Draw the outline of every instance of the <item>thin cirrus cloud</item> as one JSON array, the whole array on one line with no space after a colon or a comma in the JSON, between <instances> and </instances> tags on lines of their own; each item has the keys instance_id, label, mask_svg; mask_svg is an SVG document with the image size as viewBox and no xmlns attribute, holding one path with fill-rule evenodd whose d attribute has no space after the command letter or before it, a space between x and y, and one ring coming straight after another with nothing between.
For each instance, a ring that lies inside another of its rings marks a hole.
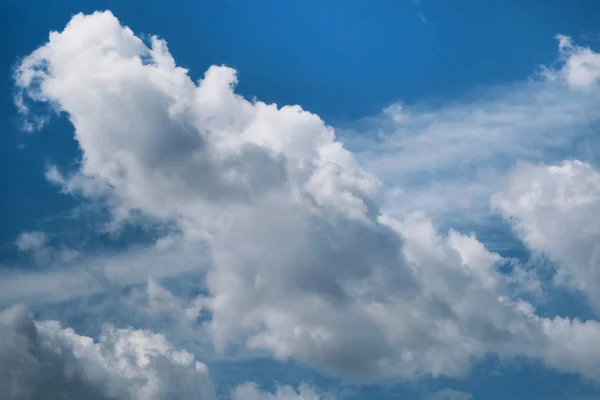
<instances>
[{"instance_id":1,"label":"thin cirrus cloud","mask_svg":"<svg viewBox=\"0 0 600 400\"><path fill-rule=\"evenodd\" d=\"M569 37L558 35L558 58L554 67L541 66L527 81L476 91L469 99L439 106L423 105L394 104L388 107L377 117L366 118L356 129L343 132L344 138L364 166L375 174L388 186L397 188L389 193L389 210L400 214L420 209L458 221L468 218L470 223L479 224L489 211L489 196L503 188L505 175L519 163L558 163L566 158L575 158L598 165L598 137L597 132L600 114L596 105L600 99L600 91L597 84L600 72L600 55L587 48L574 45ZM355 134L359 131L377 132L377 134Z\"/></svg>"},{"instance_id":2,"label":"thin cirrus cloud","mask_svg":"<svg viewBox=\"0 0 600 400\"><path fill-rule=\"evenodd\" d=\"M535 165L512 171L514 160L536 162L563 158L571 139L588 136L596 117L596 54L560 39L561 67L542 70L544 78L507 88L493 98L425 113L393 106L374 125L386 131L379 142L353 141L357 154L348 151L319 117L296 106L279 107L245 99L235 93L236 71L224 66L211 66L201 81L194 83L168 52L167 43L153 36L149 47L109 12L74 16L62 32L53 32L48 42L23 59L15 74L22 112L34 122L27 109L28 101L43 102L69 118L83 156L75 170L50 169L46 177L66 192L105 202L112 214L108 225L116 229L141 216L177 227L177 242L186 246L206 246L209 250L196 264L206 273L205 292L196 299L212 316L203 325L217 350L224 352L237 344L281 360L291 358L333 376L366 381L408 378L424 375L466 377L473 362L493 353L502 359L531 358L559 371L600 379L596 339L600 334L600 322L536 315L535 307L510 289L515 277L499 271L502 256L487 249L474 235L440 230L427 214L486 203L495 191L497 211L512 221L517 235L530 247L549 254L572 277L573 286L591 296L594 286L580 283L597 277L594 266L580 262L575 252L597 237L591 221L583 231L576 225L594 206L597 195L597 172L591 158L554 167ZM271 395L248 383L231 394L248 398L317 399L320 395L311 388L284 388ZM552 237L540 224L552 210L560 211L565 221L574 221L567 243L555 250ZM441 203L437 196L453 185L458 193L453 203ZM564 201L543 199L568 186ZM161 264L140 255L150 268L161 269ZM389 195L395 193L398 206L390 210ZM430 187L419 182L429 174L441 179L429 179ZM558 168L572 168L576 173L552 173ZM487 163L490 167L470 169Z\"/></svg>"}]
</instances>

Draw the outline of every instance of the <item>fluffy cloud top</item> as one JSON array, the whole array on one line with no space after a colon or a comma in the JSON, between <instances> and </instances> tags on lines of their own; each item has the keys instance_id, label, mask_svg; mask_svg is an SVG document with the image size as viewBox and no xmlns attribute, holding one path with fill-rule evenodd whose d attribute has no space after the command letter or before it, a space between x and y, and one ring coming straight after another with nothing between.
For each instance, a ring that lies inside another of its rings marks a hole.
<instances>
[{"instance_id":1,"label":"fluffy cloud top","mask_svg":"<svg viewBox=\"0 0 600 400\"><path fill-rule=\"evenodd\" d=\"M558 70L551 70L546 68L542 70L544 76L550 79L562 78L572 87L583 90L587 90L596 85L597 82L600 77L600 54L593 52L591 49L574 45L570 37L562 35L558 35L559 46L560 54L564 62L564 66Z\"/></svg>"},{"instance_id":2,"label":"fluffy cloud top","mask_svg":"<svg viewBox=\"0 0 600 400\"><path fill-rule=\"evenodd\" d=\"M112 212L111 224L114 228L138 216L175 225L183 242L207 244L211 251L206 283L209 294L202 302L213 314L208 324L215 346L223 350L235 342L282 359L292 357L318 369L339 376L364 380L409 377L420 374L464 376L473 361L493 352L503 357L532 357L562 371L576 372L600 379L599 352L593 342L600 334L600 323L540 318L530 304L509 294L507 277L498 272L499 255L487 250L474 236L454 232L440 233L429 219L419 214L395 219L381 211L381 183L360 167L354 155L335 139L335 132L318 117L295 106L280 107L245 99L235 93L236 72L225 66L211 66L201 81L193 83L185 69L177 67L164 41L154 37L148 46L108 12L74 16L63 32L52 32L49 41L23 60L15 75L25 113L28 100L44 102L69 117L83 155L75 171L48 170L47 177L68 192L104 200ZM158 345L151 345L172 364L188 363ZM147 370L137 365L147 391L155 390ZM297 392L282 391L283 398L299 398ZM246 387L241 394L256 395L256 388Z\"/></svg>"},{"instance_id":3,"label":"fluffy cloud top","mask_svg":"<svg viewBox=\"0 0 600 400\"><path fill-rule=\"evenodd\" d=\"M493 198L494 205L512 222L516 232L530 249L548 256L557 266L556 283L567 285L586 294L595 310L600 311L600 172L589 164L574 159L555 166L543 165L523 165L513 171L509 177L507 188Z\"/></svg>"},{"instance_id":4,"label":"fluffy cloud top","mask_svg":"<svg viewBox=\"0 0 600 400\"><path fill-rule=\"evenodd\" d=\"M32 320L24 306L15 306L0 312L0 382L3 398L11 400L44 399L52 400L87 399L101 400L116 399L121 400L190 399L210 400L215 398L205 365L196 361L191 353L173 349L162 335L130 329L117 329L107 325L96 343L92 338L78 335L71 329L61 327L57 321L36 322Z\"/></svg>"}]
</instances>

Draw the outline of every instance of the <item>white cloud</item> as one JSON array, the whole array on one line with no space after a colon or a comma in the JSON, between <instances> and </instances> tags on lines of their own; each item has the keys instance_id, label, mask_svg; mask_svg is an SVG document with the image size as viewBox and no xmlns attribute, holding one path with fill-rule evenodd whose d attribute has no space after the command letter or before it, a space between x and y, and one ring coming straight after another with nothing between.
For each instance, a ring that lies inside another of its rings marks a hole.
<instances>
[{"instance_id":1,"label":"white cloud","mask_svg":"<svg viewBox=\"0 0 600 400\"><path fill-rule=\"evenodd\" d=\"M135 314L139 320L147 320L146 325L159 329L172 340L179 342L185 342L194 346L194 350L202 349L206 355L206 344L210 342L204 330L198 328L200 317L206 318L206 313L208 306L206 299L202 296L196 294L183 298L174 294L151 277L145 286L136 288L127 294L118 297L117 307L121 308L119 315L123 321L133 320L125 314ZM182 279L188 279L191 277L187 276Z\"/></svg>"},{"instance_id":2,"label":"white cloud","mask_svg":"<svg viewBox=\"0 0 600 400\"><path fill-rule=\"evenodd\" d=\"M20 252L30 252L34 257L36 264L46 267L56 263L67 264L76 261L80 255L79 251L76 250L63 245L53 246L49 243L49 237L43 232L22 232L16 240L15 244Z\"/></svg>"},{"instance_id":3,"label":"white cloud","mask_svg":"<svg viewBox=\"0 0 600 400\"><path fill-rule=\"evenodd\" d=\"M547 255L557 266L556 282L570 286L586 294L597 311L600 310L600 172L589 164L576 160L570 160L557 165L532 164L522 165L513 171L508 178L506 188L494 196L493 201L496 208L513 223L516 233L530 249Z\"/></svg>"},{"instance_id":4,"label":"white cloud","mask_svg":"<svg viewBox=\"0 0 600 400\"><path fill-rule=\"evenodd\" d=\"M260 390L256 384L252 383L246 383L237 387L232 394L232 400L333 400L332 398L326 397L313 388L307 385L301 385L297 390L289 386L284 386L278 387L274 393L265 392Z\"/></svg>"},{"instance_id":5,"label":"white cloud","mask_svg":"<svg viewBox=\"0 0 600 400\"><path fill-rule=\"evenodd\" d=\"M600 115L597 105L600 101L600 89L596 83L600 64L600 53L573 45L567 37L561 37L556 68L544 68L544 76L555 79L534 79L505 86L481 89L458 101L439 106L396 104L386 108L382 114L374 118L368 118L355 128L358 132L343 132L343 140L349 144L367 170L373 172L388 186L398 188L390 193L386 209L400 215L414 211L426 211L457 224L466 219L471 223L479 223L488 216L489 196L500 189L501 178L513 168L518 161L541 162L557 162L567 157L574 157L597 163L600 157L596 149L599 144L596 128ZM587 90L579 90L579 86L585 86Z\"/></svg>"},{"instance_id":6,"label":"white cloud","mask_svg":"<svg viewBox=\"0 0 600 400\"><path fill-rule=\"evenodd\" d=\"M46 235L42 232L25 232L20 235L15 242L15 244L20 251L25 251L36 250L42 248L46 245L47 239Z\"/></svg>"},{"instance_id":7,"label":"white cloud","mask_svg":"<svg viewBox=\"0 0 600 400\"><path fill-rule=\"evenodd\" d=\"M137 292L133 296L137 301L141 303L143 307L147 307L147 312L155 314L171 314L176 318L183 318L184 321L195 321L198 317L202 310L202 298L189 304L185 304L179 299L153 279L150 278L143 294Z\"/></svg>"},{"instance_id":8,"label":"white cloud","mask_svg":"<svg viewBox=\"0 0 600 400\"><path fill-rule=\"evenodd\" d=\"M450 389L443 389L436 392L427 398L430 400L471 400L473 396L469 393L454 390Z\"/></svg>"},{"instance_id":9,"label":"white cloud","mask_svg":"<svg viewBox=\"0 0 600 400\"><path fill-rule=\"evenodd\" d=\"M51 168L47 177L67 191L105 200L112 212L112 223L117 226L140 214L155 221L177 225L182 243L192 246L208 245L207 266L207 297L200 302L213 314L207 326L217 347L225 351L230 344L241 344L281 359L294 358L310 366L337 376L362 380L393 379L423 374L465 376L473 361L493 352L507 358L522 356L536 358L557 369L599 378L598 355L589 341L600 333L599 323L539 318L528 303L508 296L506 277L497 272L498 255L487 250L474 236L441 232L423 215L386 216L379 207L383 194L379 179L361 169L354 155L335 139L335 132L318 117L295 106L280 107L246 99L235 94L236 73L232 68L213 66L197 84L175 63L163 41L153 37L149 48L109 12L74 16L63 32L52 32L49 42L25 58L17 71L16 82L24 98L46 102L70 118L82 155L78 169L66 173ZM528 148L505 137L515 117L530 130L540 126L570 126L573 117L588 119L596 111L578 97L560 101L544 92L500 108L500 113L453 114L439 127L431 115L406 119L427 128L424 136L408 138L402 146L428 157L407 157L406 172L449 166L463 155L471 163L497 155L489 146L508 147L515 154L522 154ZM185 305L157 288L147 295L160 312ZM170 275L172 266L162 268L145 254L137 264ZM466 117L478 129L457 133ZM481 140L481 125L490 129L491 135ZM562 145L564 140L557 135L546 143ZM431 152L438 139L442 141L439 153ZM473 143L486 144L475 153ZM596 96L594 91L580 96ZM541 104L549 109L540 113Z\"/></svg>"},{"instance_id":10,"label":"white cloud","mask_svg":"<svg viewBox=\"0 0 600 400\"><path fill-rule=\"evenodd\" d=\"M179 276L193 271L199 273L205 271L209 263L209 257L205 248L198 246L193 248L178 246L167 249L158 249L152 246L135 248L123 254L106 254L82 256L76 263L56 263L53 268L30 271L12 268L0 268L0 306L8 306L15 303L22 302L32 305L65 301L79 297L108 292L131 285L145 284L149 277L160 279Z\"/></svg>"},{"instance_id":11,"label":"white cloud","mask_svg":"<svg viewBox=\"0 0 600 400\"><path fill-rule=\"evenodd\" d=\"M78 335L72 329L62 328L56 320L39 322L32 320L23 306L15 306L0 312L0 383L3 398L9 400L46 399L51 400L66 399L113 399L117 400L188 399L210 400L216 398L205 365L195 360L192 354L172 348L162 335L130 329L117 329L107 325L96 343L92 338Z\"/></svg>"},{"instance_id":12,"label":"white cloud","mask_svg":"<svg viewBox=\"0 0 600 400\"><path fill-rule=\"evenodd\" d=\"M574 45L570 37L562 35L558 35L559 48L561 59L564 63L559 69L543 68L541 72L542 76L550 80L561 79L565 80L570 86L577 89L586 90L595 86L600 77L600 55L589 48Z\"/></svg>"}]
</instances>

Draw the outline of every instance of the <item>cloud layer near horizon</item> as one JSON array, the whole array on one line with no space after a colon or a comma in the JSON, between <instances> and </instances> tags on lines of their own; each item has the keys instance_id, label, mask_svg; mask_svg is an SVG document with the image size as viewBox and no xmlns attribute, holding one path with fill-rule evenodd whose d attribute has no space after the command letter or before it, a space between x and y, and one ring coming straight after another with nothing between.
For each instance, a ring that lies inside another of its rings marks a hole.
<instances>
[{"instance_id":1,"label":"cloud layer near horizon","mask_svg":"<svg viewBox=\"0 0 600 400\"><path fill-rule=\"evenodd\" d=\"M177 66L164 41L154 37L148 46L109 12L74 16L63 32L53 32L48 42L23 60L15 75L24 114L29 100L46 103L70 119L83 157L74 171L47 170L47 177L68 193L103 202L112 213L107 227L114 230L138 217L175 227L177 232L160 243L193 246L207 245L211 252L197 266L206 270L206 297L199 298L213 317L204 324L220 351L238 343L281 359L293 358L327 374L364 381L405 378L426 374L465 377L472 363L491 353L504 358L529 357L560 371L579 373L591 379L600 379L596 338L600 336L600 322L541 317L512 287L524 273L517 266L511 275L498 272L503 257L489 250L472 235L441 231L423 213L388 214L381 206L389 194L378 178L360 167L356 157L337 140L335 131L318 117L295 106L280 107L245 99L235 93L236 71L224 66L212 66L198 84L190 80L186 70ZM585 220L598 204L598 171L590 163L572 161L556 167L534 165L515 170L505 189L495 199L499 211L514 222L515 229L529 247L549 254L572 277L568 282L597 301L593 294L598 281L597 264L578 251L599 240L592 220ZM595 52L578 64L581 51L568 42L560 42L566 68L546 71L545 76L577 91L560 115L574 118L592 112L579 106L596 97L596 77L582 66L596 61ZM547 226L549 212L558 212L570 228L568 240L557 246ZM409 149L425 145L441 135L432 127L431 134L407 139ZM468 151L448 145L451 152L450 160ZM502 147L502 129L488 145ZM563 200L552 201L556 191L565 188ZM403 118L393 109L399 124ZM241 391L254 393L250 385ZM590 229L578 229L581 222Z\"/></svg>"}]
</instances>

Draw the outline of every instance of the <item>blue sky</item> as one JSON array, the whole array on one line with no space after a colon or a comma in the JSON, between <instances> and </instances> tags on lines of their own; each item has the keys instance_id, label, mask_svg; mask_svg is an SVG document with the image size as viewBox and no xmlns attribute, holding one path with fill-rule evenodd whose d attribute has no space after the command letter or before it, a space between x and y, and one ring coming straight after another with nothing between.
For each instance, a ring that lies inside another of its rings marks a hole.
<instances>
[{"instance_id":1,"label":"blue sky","mask_svg":"<svg viewBox=\"0 0 600 400\"><path fill-rule=\"evenodd\" d=\"M222 398L235 400L288 399L592 399L600 395L600 353L592 349L600 336L599 166L600 34L597 22L600 6L591 1L326 1L76 2L6 1L0 7L5 45L0 56L0 157L4 195L0 197L0 332L0 371L19 359L24 373L1 384L11 388L9 399L36 399L43 392L102 399ZM182 348L202 368L173 352ZM130 351L136 363L123 362ZM84 373L68 375L74 366Z\"/></svg>"}]
</instances>

